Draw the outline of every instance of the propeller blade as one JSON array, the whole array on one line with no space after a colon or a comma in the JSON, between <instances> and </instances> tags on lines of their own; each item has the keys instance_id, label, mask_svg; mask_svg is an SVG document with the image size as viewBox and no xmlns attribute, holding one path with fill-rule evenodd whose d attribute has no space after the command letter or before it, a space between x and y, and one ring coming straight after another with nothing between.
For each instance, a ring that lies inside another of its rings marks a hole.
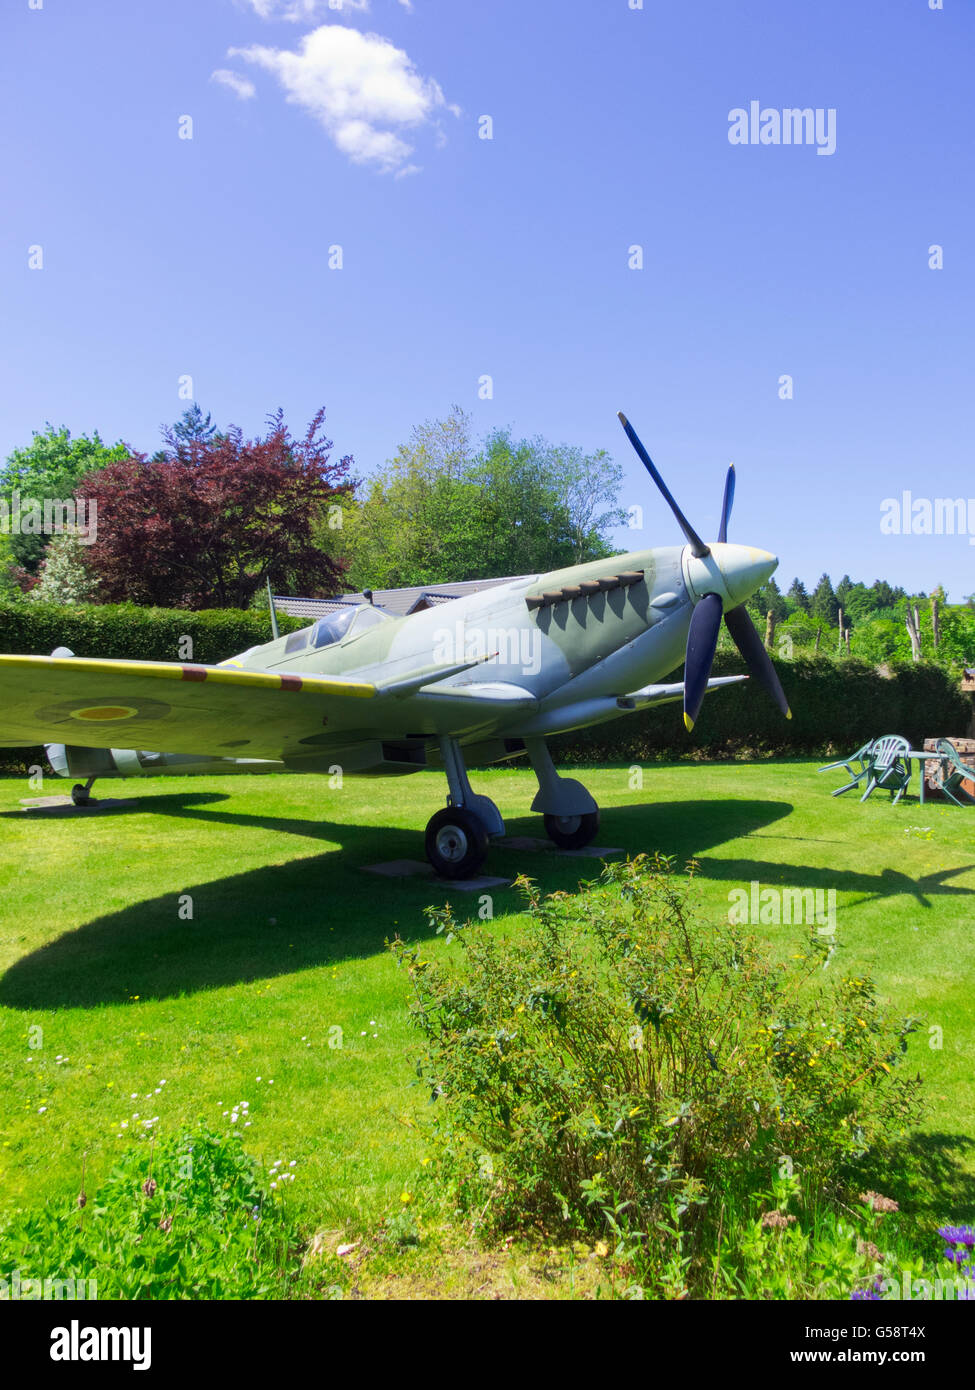
<instances>
[{"instance_id":1,"label":"propeller blade","mask_svg":"<svg viewBox=\"0 0 975 1390\"><path fill-rule=\"evenodd\" d=\"M788 719L792 717L788 702L776 672L762 641L749 615L742 605L724 613L725 622L736 646L751 672L764 687Z\"/></svg>"},{"instance_id":2,"label":"propeller blade","mask_svg":"<svg viewBox=\"0 0 975 1390\"><path fill-rule=\"evenodd\" d=\"M717 537L718 544L727 542L728 524L734 500L736 478L734 466L732 463L729 467L725 485L719 529Z\"/></svg>"},{"instance_id":3,"label":"propeller blade","mask_svg":"<svg viewBox=\"0 0 975 1390\"><path fill-rule=\"evenodd\" d=\"M703 701L714 658L722 614L722 599L716 594L711 593L703 596L693 608L688 635L685 662L684 685L684 723L689 732L693 729Z\"/></svg>"},{"instance_id":4,"label":"propeller blade","mask_svg":"<svg viewBox=\"0 0 975 1390\"><path fill-rule=\"evenodd\" d=\"M710 550L687 520L623 412L618 412L618 416L629 440L673 513L696 558L703 558L710 554Z\"/></svg>"}]
</instances>

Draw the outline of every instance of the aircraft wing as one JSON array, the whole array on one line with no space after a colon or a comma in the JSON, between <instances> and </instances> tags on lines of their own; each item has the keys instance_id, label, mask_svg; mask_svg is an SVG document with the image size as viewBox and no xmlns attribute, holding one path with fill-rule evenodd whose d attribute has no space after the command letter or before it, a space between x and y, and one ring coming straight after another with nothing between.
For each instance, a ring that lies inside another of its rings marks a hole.
<instances>
[{"instance_id":1,"label":"aircraft wing","mask_svg":"<svg viewBox=\"0 0 975 1390\"><path fill-rule=\"evenodd\" d=\"M283 674L201 665L60 657L0 655L0 746L33 746L49 742L99 748L131 748L237 757L278 759L292 751L308 751L299 740L319 733L336 713L348 720L348 711L385 691L371 682L340 677Z\"/></svg>"}]
</instances>

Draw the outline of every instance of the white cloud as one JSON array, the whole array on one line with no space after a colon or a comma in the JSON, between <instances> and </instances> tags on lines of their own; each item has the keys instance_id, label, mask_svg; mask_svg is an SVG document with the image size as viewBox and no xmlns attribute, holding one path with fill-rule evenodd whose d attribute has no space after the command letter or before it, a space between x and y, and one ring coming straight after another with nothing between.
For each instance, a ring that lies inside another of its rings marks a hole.
<instances>
[{"instance_id":1,"label":"white cloud","mask_svg":"<svg viewBox=\"0 0 975 1390\"><path fill-rule=\"evenodd\" d=\"M284 20L292 22L309 22L329 11L337 15L343 12L369 11L370 0L244 0L260 18L270 20ZM412 8L412 0L399 0L407 9Z\"/></svg>"},{"instance_id":2,"label":"white cloud","mask_svg":"<svg viewBox=\"0 0 975 1390\"><path fill-rule=\"evenodd\" d=\"M228 69L217 69L211 75L211 79L233 91L240 100L247 100L253 98L256 94L256 88L253 82L249 79Z\"/></svg>"},{"instance_id":3,"label":"white cloud","mask_svg":"<svg viewBox=\"0 0 975 1390\"><path fill-rule=\"evenodd\" d=\"M259 45L229 49L229 56L242 58L271 72L284 88L288 101L301 107L318 120L338 148L355 163L370 165L385 173L402 170L414 148L403 136L404 131L434 122L440 109L451 110L437 81L420 76L407 54L383 37L332 24L319 27L303 38L298 52Z\"/></svg>"}]
</instances>

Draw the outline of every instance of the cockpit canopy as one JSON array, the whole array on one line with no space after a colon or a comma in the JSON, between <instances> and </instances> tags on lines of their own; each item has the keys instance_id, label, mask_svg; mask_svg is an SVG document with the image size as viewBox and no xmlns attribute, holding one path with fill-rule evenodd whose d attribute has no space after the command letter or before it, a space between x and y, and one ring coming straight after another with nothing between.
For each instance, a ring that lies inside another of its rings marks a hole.
<instances>
[{"instance_id":1,"label":"cockpit canopy","mask_svg":"<svg viewBox=\"0 0 975 1390\"><path fill-rule=\"evenodd\" d=\"M289 635L285 644L285 655L291 655L308 647L317 649L334 644L347 635L358 635L371 627L390 620L390 615L370 605L350 605L337 609L318 620L313 626Z\"/></svg>"}]
</instances>

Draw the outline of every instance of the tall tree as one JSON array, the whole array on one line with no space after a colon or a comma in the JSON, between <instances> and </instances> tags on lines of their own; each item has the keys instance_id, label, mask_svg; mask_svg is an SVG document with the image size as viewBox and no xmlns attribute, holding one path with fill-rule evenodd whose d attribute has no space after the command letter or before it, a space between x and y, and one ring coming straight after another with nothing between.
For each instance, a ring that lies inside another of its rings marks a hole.
<instances>
[{"instance_id":1,"label":"tall tree","mask_svg":"<svg viewBox=\"0 0 975 1390\"><path fill-rule=\"evenodd\" d=\"M456 406L446 419L419 425L386 468L370 482L366 498L353 509L345 533L351 583L374 588L454 581L549 570L612 553L604 531L624 516L615 506L622 472L602 451L590 455L568 445L553 446L541 438L515 440L508 430L495 430L478 447L472 439L470 418Z\"/></svg>"},{"instance_id":2,"label":"tall tree","mask_svg":"<svg viewBox=\"0 0 975 1390\"><path fill-rule=\"evenodd\" d=\"M899 602L907 597L906 592L903 588L892 586L884 580L876 579L868 591L872 607L875 612L886 612L894 609Z\"/></svg>"},{"instance_id":3,"label":"tall tree","mask_svg":"<svg viewBox=\"0 0 975 1390\"><path fill-rule=\"evenodd\" d=\"M31 444L14 450L0 469L0 491L11 505L16 493L23 505L29 497L39 501L71 499L84 477L112 462L125 458L129 451L121 442L106 447L97 431L73 437L67 427L54 428L49 422L43 432L34 431ZM11 554L14 562L31 574L36 574L50 538L46 534L12 533L10 537Z\"/></svg>"},{"instance_id":4,"label":"tall tree","mask_svg":"<svg viewBox=\"0 0 975 1390\"><path fill-rule=\"evenodd\" d=\"M204 418L201 407L195 402L183 414L170 430L164 428L163 435L171 447L188 446L194 443L209 443L217 433L216 426L212 423L209 411Z\"/></svg>"},{"instance_id":5,"label":"tall tree","mask_svg":"<svg viewBox=\"0 0 975 1390\"><path fill-rule=\"evenodd\" d=\"M774 577L770 577L768 581L748 600L747 606L756 618L764 622L769 612L773 614L774 621L778 622L784 619L789 613L789 608Z\"/></svg>"},{"instance_id":6,"label":"tall tree","mask_svg":"<svg viewBox=\"0 0 975 1390\"><path fill-rule=\"evenodd\" d=\"M151 462L161 462L172 454L181 452L194 443L210 443L218 434L217 428L213 423L209 412L204 416L202 409L195 401L181 416L179 420L171 424L160 425L160 431L165 447L156 451L151 457Z\"/></svg>"},{"instance_id":7,"label":"tall tree","mask_svg":"<svg viewBox=\"0 0 975 1390\"><path fill-rule=\"evenodd\" d=\"M623 470L603 448L587 455L581 448L562 444L550 450L547 463L554 487L568 514L570 535L573 546L572 563L579 563L611 553L606 533L610 528L623 525L627 513L617 502L623 479Z\"/></svg>"},{"instance_id":8,"label":"tall tree","mask_svg":"<svg viewBox=\"0 0 975 1390\"><path fill-rule=\"evenodd\" d=\"M444 576L454 578L472 576L447 574L452 560L451 549L466 526L474 528L473 493L463 485L464 474L472 468L475 450L471 437L469 417L456 405L446 419L415 426L408 443L401 445L385 470L368 481L366 495L351 504L341 535L349 565L350 586L380 588L435 582Z\"/></svg>"},{"instance_id":9,"label":"tall tree","mask_svg":"<svg viewBox=\"0 0 975 1390\"><path fill-rule=\"evenodd\" d=\"M276 586L311 595L333 592L340 585L342 566L315 543L315 530L329 506L342 504L353 486L350 456L333 463L330 457L331 442L322 436L324 409L317 413L303 439L293 440L279 412L270 418L265 436L245 441L240 429L232 426L226 434L184 441L157 460L136 453L85 478L85 496L98 503L98 539L87 547L83 559L100 583L99 596L105 602L128 600L144 604L186 608L245 607L268 576Z\"/></svg>"},{"instance_id":10,"label":"tall tree","mask_svg":"<svg viewBox=\"0 0 975 1390\"><path fill-rule=\"evenodd\" d=\"M825 626L832 627L836 626L839 606L836 595L829 575L824 573L820 578L811 598L810 609L814 617L820 620Z\"/></svg>"},{"instance_id":11,"label":"tall tree","mask_svg":"<svg viewBox=\"0 0 975 1390\"><path fill-rule=\"evenodd\" d=\"M795 577L787 593L787 597L792 603L795 608L808 613L810 606L809 597L805 586L800 579Z\"/></svg>"}]
</instances>

